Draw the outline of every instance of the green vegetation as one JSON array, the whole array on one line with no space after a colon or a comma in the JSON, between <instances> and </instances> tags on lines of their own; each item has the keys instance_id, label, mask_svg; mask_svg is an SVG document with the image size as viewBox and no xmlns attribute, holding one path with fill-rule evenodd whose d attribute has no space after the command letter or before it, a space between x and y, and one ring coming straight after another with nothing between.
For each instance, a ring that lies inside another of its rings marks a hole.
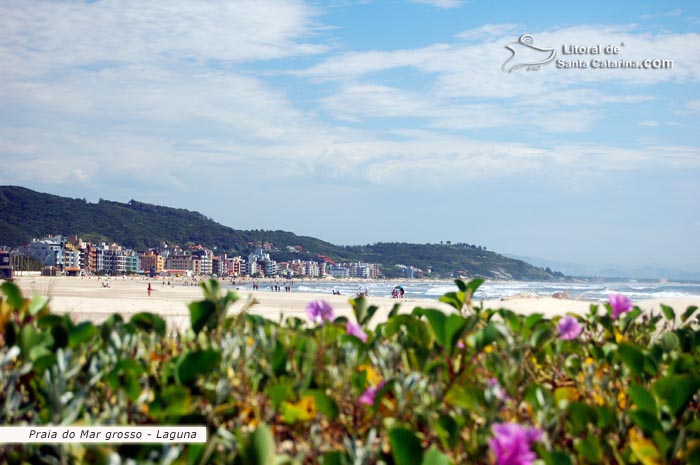
<instances>
[{"instance_id":1,"label":"green vegetation","mask_svg":"<svg viewBox=\"0 0 700 465\"><path fill-rule=\"evenodd\" d=\"M350 261L361 261L380 264L388 270L397 263L433 271L432 276L452 276L458 272L470 276L480 276L526 280L546 280L563 277L562 273L557 273L538 268L521 261L508 258L480 247L464 244L427 244L383 243L361 246L338 246L312 237L298 236L286 231L238 230L223 226L197 212L147 204L133 200L127 203L102 200L94 204L78 199L72 199L36 192L22 187L2 186L0 190L0 245L14 246L48 234L78 235L87 239L110 240L139 251L154 247L162 242L184 246L191 242L235 254L245 254L253 249L255 243L271 242L277 249L270 253L274 260L309 259L318 260L319 255L330 257L337 262ZM286 252L286 246L302 246L301 252Z\"/></svg>"},{"instance_id":2,"label":"green vegetation","mask_svg":"<svg viewBox=\"0 0 700 465\"><path fill-rule=\"evenodd\" d=\"M508 310L473 307L471 297L482 281L456 282L457 289L439 299L455 307L450 315L428 308L414 308L409 314L393 309L386 321L371 325L376 309L361 298L349 300L354 310L352 321L335 317L328 303L312 302L306 310L313 323L292 317L277 323L249 313L250 302L229 313L238 296L232 292L222 294L216 281L203 282L204 299L190 304L191 328L183 333L169 333L161 317L143 312L126 321L115 314L99 325L52 314L44 298L25 299L13 283L0 285L0 422L4 425L205 425L209 431L207 444L21 444L3 447L4 463L114 463L114 455L143 464L173 463L178 464L412 464L423 465L503 463L529 465L538 457L545 465L602 464L700 464L700 335L695 306L678 315L670 307L663 307L663 315L645 315L621 295L601 307L593 305L588 315L549 319L540 314L522 316ZM499 456L499 441L522 453L510 462Z\"/></svg>"}]
</instances>

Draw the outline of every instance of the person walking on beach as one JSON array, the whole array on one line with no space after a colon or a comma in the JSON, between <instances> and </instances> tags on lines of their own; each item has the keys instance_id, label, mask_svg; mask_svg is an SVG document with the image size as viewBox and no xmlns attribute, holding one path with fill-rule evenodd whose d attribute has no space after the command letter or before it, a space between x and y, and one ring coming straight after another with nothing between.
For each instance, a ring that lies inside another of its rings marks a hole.
<instances>
[{"instance_id":1,"label":"person walking on beach","mask_svg":"<svg viewBox=\"0 0 700 465\"><path fill-rule=\"evenodd\" d=\"M152 289L151 284L149 281L147 289L148 293L149 298L151 295Z\"/></svg>"}]
</instances>

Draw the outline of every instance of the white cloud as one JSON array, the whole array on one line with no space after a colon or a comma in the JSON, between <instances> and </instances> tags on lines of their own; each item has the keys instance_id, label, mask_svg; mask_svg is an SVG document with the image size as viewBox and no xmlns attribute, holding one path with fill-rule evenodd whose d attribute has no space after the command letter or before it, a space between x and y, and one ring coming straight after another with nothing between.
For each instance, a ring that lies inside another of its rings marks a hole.
<instances>
[{"instance_id":1,"label":"white cloud","mask_svg":"<svg viewBox=\"0 0 700 465\"><path fill-rule=\"evenodd\" d=\"M117 2L109 0L95 3L54 3L6 2L0 5L0 56L4 67L0 80L0 103L17 118L0 128L3 182L39 180L50 184L85 185L130 181L144 183L157 181L163 189L196 189L199 182L218 176L270 179L315 176L392 185L462 183L476 179L495 179L536 173L556 179L567 173L613 173L653 167L698 167L697 149L690 147L659 147L634 150L603 143L596 145L554 142L521 142L513 130L548 136L558 132L575 133L592 129L604 105L632 105L652 99L641 85L658 82L694 82L699 76L697 35L645 35L628 28L570 28L536 34L543 43L589 40L604 43L622 38L634 52L663 57L666 52L679 63L667 79L660 70L641 80L634 78L634 91L626 93L591 84L624 82L630 72L569 72L547 68L540 71L506 74L499 69L507 56L501 36L515 31L513 25L489 25L459 34L461 39L474 41L391 51L353 52L332 56L307 69L289 71L308 85L333 88L303 111L291 103L286 86L273 87L261 77L240 70L239 63L315 54L328 49L312 40L317 27L315 11L296 1L212 3L168 2ZM424 119L419 131L399 124L383 129L353 129L323 118L324 111L349 121ZM375 72L408 68L429 81L426 86L404 88L375 80ZM497 136L479 136L477 129L498 129Z\"/></svg>"},{"instance_id":2,"label":"white cloud","mask_svg":"<svg viewBox=\"0 0 700 465\"><path fill-rule=\"evenodd\" d=\"M455 37L465 40L472 41L499 38L506 36L511 36L515 34L520 26L516 24L485 24L485 25L458 33Z\"/></svg>"},{"instance_id":3,"label":"white cloud","mask_svg":"<svg viewBox=\"0 0 700 465\"><path fill-rule=\"evenodd\" d=\"M458 7L462 4L462 0L409 0L413 3L427 4L438 8L445 9L449 9Z\"/></svg>"},{"instance_id":4,"label":"white cloud","mask_svg":"<svg viewBox=\"0 0 700 465\"><path fill-rule=\"evenodd\" d=\"M126 63L141 64L145 63L202 62L207 60L236 61L263 60L323 52L327 49L324 45L303 42L313 33L314 10L297 0L274 0L263 2L244 0L233 2L191 2L180 0L150 2L106 0L95 2L40 2L11 0L0 4L0 51L5 75L24 77L39 76L58 68L111 67Z\"/></svg>"},{"instance_id":5,"label":"white cloud","mask_svg":"<svg viewBox=\"0 0 700 465\"><path fill-rule=\"evenodd\" d=\"M700 111L700 100L692 100L687 102L686 101L685 108L692 111Z\"/></svg>"}]
</instances>

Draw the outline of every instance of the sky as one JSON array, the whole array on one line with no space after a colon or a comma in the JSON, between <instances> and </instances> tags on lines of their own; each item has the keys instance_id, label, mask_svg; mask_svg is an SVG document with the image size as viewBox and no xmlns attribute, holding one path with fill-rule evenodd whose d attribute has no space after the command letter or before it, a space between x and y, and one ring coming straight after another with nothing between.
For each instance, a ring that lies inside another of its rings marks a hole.
<instances>
[{"instance_id":1,"label":"sky","mask_svg":"<svg viewBox=\"0 0 700 465\"><path fill-rule=\"evenodd\" d=\"M700 5L697 1L579 2L447 0L245 0L61 1L3 0L0 11L0 182L73 198L139 201L198 211L225 225L242 229L281 229L341 244L365 244L383 241L434 243L447 240L482 245L494 251L590 265L667 266L700 272ZM619 62L647 63L645 68L601 68Z\"/></svg>"}]
</instances>

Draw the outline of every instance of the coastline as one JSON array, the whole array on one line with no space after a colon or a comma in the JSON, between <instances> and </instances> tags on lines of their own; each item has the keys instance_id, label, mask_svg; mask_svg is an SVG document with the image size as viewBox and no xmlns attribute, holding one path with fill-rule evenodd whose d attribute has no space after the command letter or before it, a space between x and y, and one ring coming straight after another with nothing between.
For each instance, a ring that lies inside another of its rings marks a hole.
<instances>
[{"instance_id":1,"label":"coastline","mask_svg":"<svg viewBox=\"0 0 700 465\"><path fill-rule=\"evenodd\" d=\"M127 318L138 312L151 312L159 315L165 319L169 328L183 330L189 326L189 311L187 306L190 302L202 299L201 287L194 285L185 285L183 280L172 280L169 285L161 279L148 279L140 277L114 278L109 280L109 287L102 286L105 281L97 278L61 277L21 277L14 280L27 298L35 294L50 298L51 311L71 314L76 321L89 320L99 323L113 313L118 313ZM352 310L348 300L352 296L302 292L273 292L263 289L255 292L248 288L235 291L242 297L229 311L238 312L249 298L258 302L249 311L273 320L291 316L305 318L305 307L312 300L323 299L330 303L338 316L352 317ZM570 313L584 314L595 301L528 296L516 296L497 300L483 300L483 308L506 308L521 314L541 313L548 317ZM395 304L400 304L402 312L407 312L418 306L452 311L452 307L435 299L419 298L392 299L388 296L376 296L369 294L368 301L370 305L376 305L379 309L373 320L374 324L385 320ZM689 297L646 300L633 302L643 310L658 312L661 304L670 305L678 314L691 305L700 306L700 297ZM150 297L147 290L149 282L152 288ZM482 301L474 301L475 305L480 305ZM220 281L223 285L229 281Z\"/></svg>"}]
</instances>

